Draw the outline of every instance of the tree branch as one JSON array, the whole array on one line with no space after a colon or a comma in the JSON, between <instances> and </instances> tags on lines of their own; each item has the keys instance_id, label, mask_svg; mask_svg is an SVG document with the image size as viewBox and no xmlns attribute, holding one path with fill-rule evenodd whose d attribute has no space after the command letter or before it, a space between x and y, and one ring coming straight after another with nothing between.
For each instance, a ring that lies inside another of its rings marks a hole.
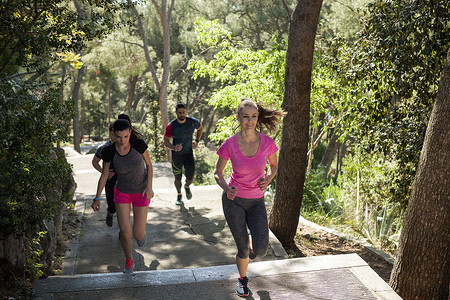
<instances>
[{"instance_id":1,"label":"tree branch","mask_svg":"<svg viewBox=\"0 0 450 300\"><path fill-rule=\"evenodd\" d=\"M172 75L170 77L169 81L172 82L176 79L177 75L178 77L182 71L185 70L185 69L190 61L191 60L186 60L178 69L174 71ZM207 52L211 47L204 50L198 54L196 55L201 55Z\"/></svg>"},{"instance_id":2,"label":"tree branch","mask_svg":"<svg viewBox=\"0 0 450 300\"><path fill-rule=\"evenodd\" d=\"M309 156L312 151L316 148L319 143L319 142L323 136L327 128L328 127L329 127L336 117L334 115L328 122L327 124L318 137L311 146L311 147L307 154Z\"/></svg>"},{"instance_id":3,"label":"tree branch","mask_svg":"<svg viewBox=\"0 0 450 300\"><path fill-rule=\"evenodd\" d=\"M289 20L291 17L292 13L286 3L285 0L281 0L282 3L285 10L287 14Z\"/></svg>"},{"instance_id":4,"label":"tree branch","mask_svg":"<svg viewBox=\"0 0 450 300\"><path fill-rule=\"evenodd\" d=\"M351 5L342 2L338 0L335 0L335 2L336 2L343 6L348 8L349 9L353 12L355 12L355 8L350 6Z\"/></svg>"},{"instance_id":5,"label":"tree branch","mask_svg":"<svg viewBox=\"0 0 450 300\"><path fill-rule=\"evenodd\" d=\"M175 0L172 0L171 3L168 14L168 22L170 25L172 13L175 2Z\"/></svg>"},{"instance_id":6,"label":"tree branch","mask_svg":"<svg viewBox=\"0 0 450 300\"><path fill-rule=\"evenodd\" d=\"M139 32L144 45L143 47L146 59L147 62L151 72L157 90L159 91L161 86L160 82L156 73L156 71L153 63L148 50L148 43L143 26L141 17L140 16L136 8L132 2L133 1L129 1L129 3L132 8L133 12L137 19L138 23ZM157 5L154 0L151 1L156 5Z\"/></svg>"}]
</instances>

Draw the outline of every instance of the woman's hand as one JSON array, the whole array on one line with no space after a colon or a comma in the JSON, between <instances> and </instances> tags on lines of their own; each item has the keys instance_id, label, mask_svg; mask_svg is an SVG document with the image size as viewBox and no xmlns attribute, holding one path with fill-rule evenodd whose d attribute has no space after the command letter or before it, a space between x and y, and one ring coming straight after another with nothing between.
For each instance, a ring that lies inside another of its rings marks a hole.
<instances>
[{"instance_id":1,"label":"woman's hand","mask_svg":"<svg viewBox=\"0 0 450 300\"><path fill-rule=\"evenodd\" d=\"M232 186L228 188L226 192L227 194L227 198L231 200L234 200L235 197L237 192L237 188L234 186Z\"/></svg>"},{"instance_id":2,"label":"woman's hand","mask_svg":"<svg viewBox=\"0 0 450 300\"><path fill-rule=\"evenodd\" d=\"M91 208L96 212L100 211L100 201L98 200L93 200L93 203L91 204Z\"/></svg>"},{"instance_id":3,"label":"woman's hand","mask_svg":"<svg viewBox=\"0 0 450 300\"><path fill-rule=\"evenodd\" d=\"M269 182L266 178L259 178L257 182L258 185L261 191L265 191L267 189Z\"/></svg>"},{"instance_id":4,"label":"woman's hand","mask_svg":"<svg viewBox=\"0 0 450 300\"><path fill-rule=\"evenodd\" d=\"M144 197L145 195L146 199L150 199L154 197L154 193L152 189L147 187L142 194L142 197Z\"/></svg>"}]
</instances>

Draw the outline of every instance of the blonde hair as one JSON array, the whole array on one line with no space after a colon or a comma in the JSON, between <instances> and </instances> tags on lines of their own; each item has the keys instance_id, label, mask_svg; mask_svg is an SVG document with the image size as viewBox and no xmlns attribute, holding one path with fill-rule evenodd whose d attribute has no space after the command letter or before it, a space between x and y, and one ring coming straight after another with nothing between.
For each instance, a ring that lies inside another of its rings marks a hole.
<instances>
[{"instance_id":1,"label":"blonde hair","mask_svg":"<svg viewBox=\"0 0 450 300\"><path fill-rule=\"evenodd\" d=\"M238 116L244 107L251 107L256 108L258 112L258 116L257 127L260 130L264 128L270 132L274 131L279 123L281 123L281 118L285 115L283 112L273 109L269 109L262 106L247 98L242 98L242 99L238 106L237 111Z\"/></svg>"}]
</instances>

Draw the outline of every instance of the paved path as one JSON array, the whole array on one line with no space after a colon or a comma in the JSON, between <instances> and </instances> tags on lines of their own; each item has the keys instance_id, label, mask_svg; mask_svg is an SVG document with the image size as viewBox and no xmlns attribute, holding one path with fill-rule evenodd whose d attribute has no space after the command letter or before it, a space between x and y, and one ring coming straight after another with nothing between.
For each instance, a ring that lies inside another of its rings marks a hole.
<instances>
[{"instance_id":1,"label":"paved path","mask_svg":"<svg viewBox=\"0 0 450 300\"><path fill-rule=\"evenodd\" d=\"M154 183L155 197L150 205L147 227L148 237L147 244L140 248L133 242L134 250L133 255L136 265L134 274L121 274L124 258L118 238L117 219L111 229L105 225L106 206L102 206L100 213L93 213L89 206L95 192L99 174L91 165L92 155L71 155L69 151L68 160L72 163L77 184L77 210L84 215L79 237L71 245L63 264L63 276L55 276L36 281L34 295L36 299L225 299L238 299L234 291L238 274L234 263L236 250L233 239L224 219L221 206L221 190L216 186L192 187L194 197L179 207L173 204L176 197L169 163L154 164ZM276 238L271 235L270 252L266 257L251 262L249 266L250 288L252 293L247 299L400 299L380 277L356 254L289 259Z\"/></svg>"},{"instance_id":2,"label":"paved path","mask_svg":"<svg viewBox=\"0 0 450 300\"><path fill-rule=\"evenodd\" d=\"M140 249L133 240L133 255L136 266L135 271L191 268L232 264L235 260L236 248L233 239L224 219L221 204L221 189L217 185L192 187L193 198L189 200L184 199L184 204L180 206L175 206L176 191L173 185L173 177L169 163L153 163L154 173L154 189L155 195L150 205L146 229L148 236L146 244ZM101 211L97 213L90 208L100 173L93 168L91 164L93 154L68 156L68 160L73 166L75 180L77 184L76 196L77 200L77 210L84 215L81 234L77 247L70 254L73 260L66 260L63 266L63 275L95 273L120 272L123 268L124 256L118 237L119 230L116 217L112 228L105 226L106 208L103 194ZM282 249L281 244L272 236L271 241L275 249ZM272 260L276 258L271 250L262 260ZM279 256L286 258L286 253L282 250Z\"/></svg>"}]
</instances>

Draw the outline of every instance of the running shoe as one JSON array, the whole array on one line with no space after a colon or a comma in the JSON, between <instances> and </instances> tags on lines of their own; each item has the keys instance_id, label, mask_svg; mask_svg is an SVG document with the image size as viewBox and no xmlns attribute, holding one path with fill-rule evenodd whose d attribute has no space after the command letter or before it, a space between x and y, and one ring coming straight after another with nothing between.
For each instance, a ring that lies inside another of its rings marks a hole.
<instances>
[{"instance_id":1,"label":"running shoe","mask_svg":"<svg viewBox=\"0 0 450 300\"><path fill-rule=\"evenodd\" d=\"M238 280L236 288L236 293L241 297L247 297L249 293L248 286L247 288L248 281L248 277L246 276L244 277L242 277L238 278Z\"/></svg>"},{"instance_id":2,"label":"running shoe","mask_svg":"<svg viewBox=\"0 0 450 300\"><path fill-rule=\"evenodd\" d=\"M190 188L185 186L186 199L187 198L189 201L192 197L192 193L190 189Z\"/></svg>"},{"instance_id":3,"label":"running shoe","mask_svg":"<svg viewBox=\"0 0 450 300\"><path fill-rule=\"evenodd\" d=\"M137 239L137 244L140 248L141 247L146 243L147 235L145 234L143 238L144 239L138 240Z\"/></svg>"},{"instance_id":4,"label":"running shoe","mask_svg":"<svg viewBox=\"0 0 450 300\"><path fill-rule=\"evenodd\" d=\"M126 260L125 266L123 270L123 273L133 273L133 270L135 265L133 261L131 260Z\"/></svg>"},{"instance_id":5,"label":"running shoe","mask_svg":"<svg viewBox=\"0 0 450 300\"><path fill-rule=\"evenodd\" d=\"M252 261L253 260L256 258L256 253L251 249L250 250L249 257Z\"/></svg>"},{"instance_id":6,"label":"running shoe","mask_svg":"<svg viewBox=\"0 0 450 300\"><path fill-rule=\"evenodd\" d=\"M181 205L183 203L182 199L182 195L177 195L177 200L175 202L176 205Z\"/></svg>"},{"instance_id":7,"label":"running shoe","mask_svg":"<svg viewBox=\"0 0 450 300\"><path fill-rule=\"evenodd\" d=\"M106 218L106 224L108 227L112 227L113 223L113 214L110 214L108 211Z\"/></svg>"}]
</instances>

